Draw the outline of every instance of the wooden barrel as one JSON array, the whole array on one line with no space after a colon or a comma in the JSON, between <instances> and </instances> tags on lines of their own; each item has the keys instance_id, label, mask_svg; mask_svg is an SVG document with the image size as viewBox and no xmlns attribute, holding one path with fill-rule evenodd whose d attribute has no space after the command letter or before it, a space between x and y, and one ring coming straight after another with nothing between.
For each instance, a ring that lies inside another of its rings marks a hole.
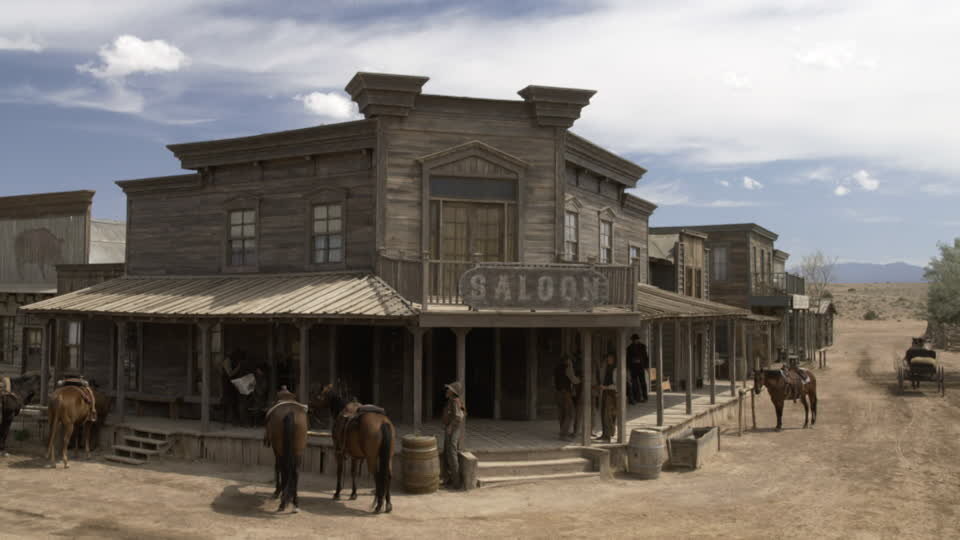
<instances>
[{"instance_id":1,"label":"wooden barrel","mask_svg":"<svg viewBox=\"0 0 960 540\"><path fill-rule=\"evenodd\" d=\"M648 479L654 479L659 476L664 459L664 451L665 447L663 435L658 431L646 429L634 429L631 433L628 448L628 472L639 478Z\"/></svg>"},{"instance_id":2,"label":"wooden barrel","mask_svg":"<svg viewBox=\"0 0 960 540\"><path fill-rule=\"evenodd\" d=\"M414 494L424 494L436 492L439 486L439 476L440 468L437 444L435 437L425 436L407 435L402 438L402 452L403 484L406 492Z\"/></svg>"}]
</instances>

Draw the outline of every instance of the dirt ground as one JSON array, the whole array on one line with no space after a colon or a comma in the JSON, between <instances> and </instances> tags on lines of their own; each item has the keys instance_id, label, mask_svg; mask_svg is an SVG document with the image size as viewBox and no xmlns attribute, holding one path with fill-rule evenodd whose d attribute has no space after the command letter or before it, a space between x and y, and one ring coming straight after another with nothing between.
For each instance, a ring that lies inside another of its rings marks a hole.
<instances>
[{"instance_id":1,"label":"dirt ground","mask_svg":"<svg viewBox=\"0 0 960 540\"><path fill-rule=\"evenodd\" d=\"M883 320L893 320L923 319L926 308L928 283L869 283L867 284L833 284L828 287L841 319L863 320L865 313L872 310Z\"/></svg>"},{"instance_id":2,"label":"dirt ground","mask_svg":"<svg viewBox=\"0 0 960 540\"><path fill-rule=\"evenodd\" d=\"M588 479L419 496L395 495L392 515L370 515L368 489L358 501L334 502L328 480L309 476L301 482L301 514L273 514L269 469L247 470L171 460L144 469L77 460L70 469L46 469L35 455L16 455L0 460L0 536L76 536L158 538L265 537L424 537L618 537L843 538L955 538L960 528L960 375L955 375L944 400L930 386L899 396L891 363L924 327L919 321L842 321L838 324L837 342L826 369L818 371L821 415L815 429L802 430L802 406L787 405L784 432L773 432L774 412L766 393L758 398L758 429L739 437L726 425L720 456L697 472L664 472L658 480L642 481L621 477L611 481ZM960 373L960 355L943 354L948 370Z\"/></svg>"}]
</instances>

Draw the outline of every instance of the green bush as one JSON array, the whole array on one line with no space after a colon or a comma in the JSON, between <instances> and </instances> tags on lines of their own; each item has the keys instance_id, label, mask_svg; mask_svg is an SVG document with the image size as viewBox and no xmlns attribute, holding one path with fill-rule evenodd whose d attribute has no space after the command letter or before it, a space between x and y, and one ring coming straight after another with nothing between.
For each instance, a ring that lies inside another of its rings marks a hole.
<instances>
[{"instance_id":1,"label":"green bush","mask_svg":"<svg viewBox=\"0 0 960 540\"><path fill-rule=\"evenodd\" d=\"M863 319L868 321L873 320L877 320L880 318L878 314L873 310L870 310L863 314Z\"/></svg>"}]
</instances>

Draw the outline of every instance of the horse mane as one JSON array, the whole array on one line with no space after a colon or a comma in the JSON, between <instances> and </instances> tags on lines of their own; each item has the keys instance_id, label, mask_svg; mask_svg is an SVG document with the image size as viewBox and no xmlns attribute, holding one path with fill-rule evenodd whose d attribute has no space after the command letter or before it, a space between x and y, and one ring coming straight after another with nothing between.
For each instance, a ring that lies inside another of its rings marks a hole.
<instances>
[{"instance_id":1,"label":"horse mane","mask_svg":"<svg viewBox=\"0 0 960 540\"><path fill-rule=\"evenodd\" d=\"M329 409L332 415L335 416L339 415L350 401L347 396L348 394L346 389L340 382L336 385L330 387L328 394L328 403Z\"/></svg>"}]
</instances>

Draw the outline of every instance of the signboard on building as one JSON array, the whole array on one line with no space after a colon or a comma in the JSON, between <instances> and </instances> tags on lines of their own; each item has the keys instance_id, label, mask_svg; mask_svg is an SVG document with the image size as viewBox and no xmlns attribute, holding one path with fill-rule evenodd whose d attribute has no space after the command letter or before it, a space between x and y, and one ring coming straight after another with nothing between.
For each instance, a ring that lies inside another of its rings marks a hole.
<instances>
[{"instance_id":1,"label":"signboard on building","mask_svg":"<svg viewBox=\"0 0 960 540\"><path fill-rule=\"evenodd\" d=\"M479 266L462 273L459 284L460 293L467 305L475 309L519 308L528 309L566 309L576 311L587 311L598 305L607 304L609 287L607 278L600 273L587 267Z\"/></svg>"},{"instance_id":2,"label":"signboard on building","mask_svg":"<svg viewBox=\"0 0 960 540\"><path fill-rule=\"evenodd\" d=\"M792 309L809 309L810 306L809 297L805 295L792 295Z\"/></svg>"}]
</instances>

